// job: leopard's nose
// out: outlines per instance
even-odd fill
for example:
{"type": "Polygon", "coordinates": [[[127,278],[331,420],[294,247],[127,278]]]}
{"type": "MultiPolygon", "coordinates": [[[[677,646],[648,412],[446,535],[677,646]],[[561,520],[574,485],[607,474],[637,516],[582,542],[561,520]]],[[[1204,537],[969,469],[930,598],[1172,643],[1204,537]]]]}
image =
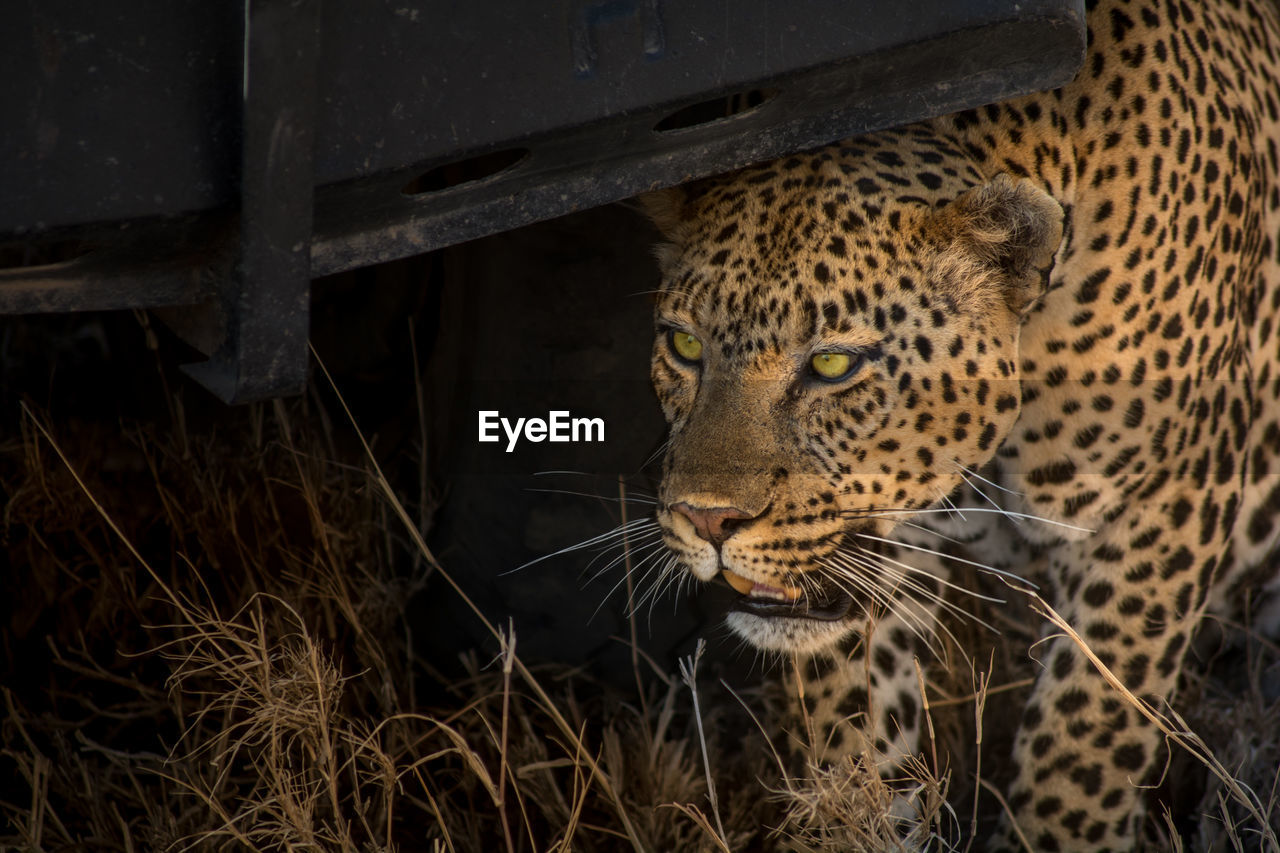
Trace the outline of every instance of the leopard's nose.
{"type": "Polygon", "coordinates": [[[705,508],[695,507],[686,502],[680,502],[672,505],[671,509],[686,517],[693,525],[698,536],[718,547],[734,533],[745,521],[755,517],[753,514],[733,507],[719,507],[705,508]]]}

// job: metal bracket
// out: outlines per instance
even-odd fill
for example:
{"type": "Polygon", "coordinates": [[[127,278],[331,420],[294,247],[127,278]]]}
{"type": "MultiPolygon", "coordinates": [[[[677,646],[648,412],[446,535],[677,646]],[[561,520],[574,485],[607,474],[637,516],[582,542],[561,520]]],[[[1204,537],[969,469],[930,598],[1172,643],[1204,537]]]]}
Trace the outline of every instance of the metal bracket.
{"type": "Polygon", "coordinates": [[[202,310],[219,312],[226,320],[224,339],[208,361],[184,366],[184,371],[228,403],[240,403],[299,393],[305,388],[310,307],[310,248],[313,202],[313,150],[317,95],[316,73],[320,41],[320,0],[247,0],[241,170],[241,203],[237,260],[230,275],[219,282],[217,305],[202,310]]]}

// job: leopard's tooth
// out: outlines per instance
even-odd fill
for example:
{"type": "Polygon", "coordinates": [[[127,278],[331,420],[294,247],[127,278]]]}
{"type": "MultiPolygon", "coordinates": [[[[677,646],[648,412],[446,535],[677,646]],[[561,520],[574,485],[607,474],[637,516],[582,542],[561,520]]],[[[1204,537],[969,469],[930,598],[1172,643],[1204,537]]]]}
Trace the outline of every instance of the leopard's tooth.
{"type": "Polygon", "coordinates": [[[801,589],[794,587],[777,587],[752,581],[723,568],[722,573],[727,582],[737,591],[744,595],[793,602],[799,600],[803,593],[801,589]]]}
{"type": "Polygon", "coordinates": [[[803,593],[801,589],[789,586],[779,587],[757,585],[757,594],[764,592],[770,597],[792,602],[799,600],[803,593]]]}
{"type": "Polygon", "coordinates": [[[735,590],[744,595],[750,595],[756,584],[749,580],[726,569],[721,572],[727,581],[735,590]]]}

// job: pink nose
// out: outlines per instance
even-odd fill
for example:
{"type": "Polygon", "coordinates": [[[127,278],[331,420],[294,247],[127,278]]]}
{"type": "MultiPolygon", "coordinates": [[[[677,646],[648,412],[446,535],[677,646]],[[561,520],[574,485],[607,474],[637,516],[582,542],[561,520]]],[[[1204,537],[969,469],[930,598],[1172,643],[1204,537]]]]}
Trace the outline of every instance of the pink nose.
{"type": "Polygon", "coordinates": [[[753,514],[731,507],[696,508],[685,502],[680,502],[673,505],[670,509],[681,514],[692,522],[699,537],[718,547],[733,534],[743,521],[753,518],[753,514]]]}

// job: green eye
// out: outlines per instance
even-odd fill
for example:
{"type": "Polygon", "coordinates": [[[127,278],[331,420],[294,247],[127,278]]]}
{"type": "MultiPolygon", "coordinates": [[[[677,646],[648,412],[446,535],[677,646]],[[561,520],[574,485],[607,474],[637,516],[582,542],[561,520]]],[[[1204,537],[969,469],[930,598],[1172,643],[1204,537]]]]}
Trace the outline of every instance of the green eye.
{"type": "Polygon", "coordinates": [[[816,354],[811,358],[810,365],[813,372],[819,377],[828,381],[837,381],[844,378],[851,372],[854,365],[853,359],[849,354],[840,352],[825,352],[816,354]]]}
{"type": "Polygon", "coordinates": [[[680,358],[690,362],[696,362],[700,361],[703,349],[703,345],[699,338],[689,332],[672,331],[670,337],[671,347],[680,358]]]}

